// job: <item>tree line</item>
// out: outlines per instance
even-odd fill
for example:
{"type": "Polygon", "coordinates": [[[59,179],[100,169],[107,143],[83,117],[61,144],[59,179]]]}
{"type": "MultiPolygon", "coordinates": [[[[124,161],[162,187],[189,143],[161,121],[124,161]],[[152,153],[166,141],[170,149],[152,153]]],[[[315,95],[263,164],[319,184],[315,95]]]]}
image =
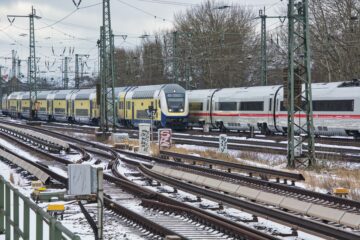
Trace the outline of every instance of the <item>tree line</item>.
{"type": "MultiPolygon", "coordinates": [[[[116,84],[120,86],[129,85],[140,85],[170,83],[178,83],[189,89],[227,87],[252,86],[260,84],[260,29],[258,16],[254,9],[239,5],[233,5],[220,8],[226,4],[211,0],[207,0],[199,6],[187,9],[184,13],[174,14],[174,28],[166,32],[158,32],[151,35],[145,34],[141,45],[133,49],[118,48],[115,52],[116,84]]],[[[326,82],[348,80],[360,77],[360,2],[356,0],[309,0],[311,36],[312,62],[312,74],[314,82],[326,82]]],[[[283,69],[287,66],[287,26],[286,22],[281,26],[267,31],[268,84],[282,84],[283,69]]]]}

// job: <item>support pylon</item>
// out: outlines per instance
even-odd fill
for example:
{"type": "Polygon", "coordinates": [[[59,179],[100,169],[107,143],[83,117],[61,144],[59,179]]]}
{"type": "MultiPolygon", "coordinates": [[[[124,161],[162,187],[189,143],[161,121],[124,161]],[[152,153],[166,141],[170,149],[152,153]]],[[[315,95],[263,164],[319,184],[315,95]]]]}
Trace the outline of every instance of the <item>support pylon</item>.
{"type": "Polygon", "coordinates": [[[110,0],[103,0],[103,21],[101,39],[102,52],[101,56],[102,60],[101,69],[101,103],[100,109],[101,115],[100,124],[100,128],[104,133],[109,131],[109,127],[111,126],[114,132],[116,127],[116,121],[115,98],[115,91],[114,66],[114,42],[112,30],[111,26],[110,5],[110,0]]]}
{"type": "Polygon", "coordinates": [[[67,57],[65,57],[64,60],[64,80],[63,78],[64,84],[64,89],[68,89],[68,84],[69,80],[68,75],[68,62],[69,58],[67,57]]]}
{"type": "Polygon", "coordinates": [[[36,15],[36,12],[32,5],[31,13],[28,15],[9,15],[7,16],[11,24],[14,20],[10,21],[10,18],[24,17],[29,18],[29,45],[28,70],[28,74],[29,96],[29,119],[31,120],[35,118],[36,118],[37,114],[37,106],[36,108],[37,100],[37,79],[36,72],[37,74],[36,60],[36,56],[35,37],[34,22],[34,18],[40,19],[40,17],[36,15]]]}
{"type": "Polygon", "coordinates": [[[259,16],[261,19],[261,84],[264,86],[268,85],[267,84],[267,44],[266,25],[266,20],[267,16],[265,14],[265,6],[264,9],[259,11],[259,16]]]}
{"type": "Polygon", "coordinates": [[[288,92],[283,96],[287,95],[288,121],[287,136],[288,134],[288,152],[287,156],[288,162],[288,167],[293,168],[300,166],[311,167],[316,164],[315,152],[314,133],[312,106],[311,71],[310,61],[311,62],[308,6],[308,0],[294,1],[296,0],[289,0],[288,11],[288,59],[288,82],[284,88],[288,92]],[[296,150],[306,142],[307,144],[307,152],[302,154],[296,150]],[[299,135],[304,133],[304,136],[299,135]]]}

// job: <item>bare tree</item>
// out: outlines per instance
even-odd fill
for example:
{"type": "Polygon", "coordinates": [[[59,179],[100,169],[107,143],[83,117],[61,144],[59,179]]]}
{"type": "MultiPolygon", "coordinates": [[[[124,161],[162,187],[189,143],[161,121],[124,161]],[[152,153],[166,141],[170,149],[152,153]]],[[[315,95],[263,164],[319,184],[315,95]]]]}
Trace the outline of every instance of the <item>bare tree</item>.
{"type": "Polygon", "coordinates": [[[175,29],[177,36],[175,57],[178,64],[179,75],[178,80],[185,85],[184,82],[191,80],[190,85],[202,88],[205,87],[229,87],[249,85],[253,85],[259,82],[258,77],[258,67],[255,67],[257,61],[254,57],[258,54],[258,37],[255,32],[255,27],[254,15],[252,11],[242,6],[234,5],[227,8],[220,8],[218,7],[225,4],[209,0],[198,6],[187,10],[186,12],[175,15],[175,29]]]}
{"type": "Polygon", "coordinates": [[[346,80],[356,78],[360,78],[360,4],[359,0],[329,0],[327,1],[315,0],[310,1],[311,19],[312,41],[314,68],[314,78],[320,81],[329,81],[346,80]]]}

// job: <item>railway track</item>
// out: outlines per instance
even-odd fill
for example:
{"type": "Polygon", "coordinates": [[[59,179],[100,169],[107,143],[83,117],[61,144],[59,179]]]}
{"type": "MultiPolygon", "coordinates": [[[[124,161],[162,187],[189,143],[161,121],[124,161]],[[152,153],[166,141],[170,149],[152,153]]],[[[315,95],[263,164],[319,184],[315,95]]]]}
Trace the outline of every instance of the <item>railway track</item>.
{"type": "MultiPolygon", "coordinates": [[[[162,215],[159,213],[156,214],[161,216],[154,218],[154,212],[149,213],[141,211],[141,214],[128,210],[129,205],[136,205],[139,199],[133,198],[131,202],[127,196],[126,198],[126,204],[119,204],[118,200],[114,201],[113,199],[107,198],[105,200],[106,206],[117,213],[130,219],[135,223],[142,225],[145,225],[145,228],[160,236],[171,235],[178,235],[182,237],[182,239],[233,239],[234,235],[238,239],[242,238],[245,239],[276,239],[266,234],[252,230],[250,231],[245,231],[238,226],[238,230],[234,228],[230,229],[219,221],[217,222],[213,220],[208,216],[203,216],[202,224],[200,225],[189,217],[183,218],[179,213],[179,208],[170,215],[162,215]],[[173,225],[169,224],[165,227],[163,227],[163,221],[165,220],[169,223],[173,222],[173,225]],[[182,228],[179,228],[179,222],[182,223],[182,228]],[[207,226],[215,226],[215,229],[210,227],[207,226]],[[213,231],[217,229],[219,232],[213,231]]],[[[49,175],[54,176],[54,178],[66,186],[67,182],[66,177],[55,175],[48,170],[49,175]]],[[[169,211],[177,207],[168,205],[169,211]]],[[[191,213],[199,218],[199,214],[194,211],[191,213]]],[[[104,188],[111,189],[111,186],[104,186],[104,188]]],[[[109,154],[100,153],[103,155],[109,156],[109,154]]],[[[110,176],[105,176],[105,179],[109,179],[110,176]]],[[[139,192],[143,192],[143,190],[138,190],[139,192]]],[[[96,151],[98,155],[100,151],[96,151]]],[[[184,208],[182,212],[186,212],[184,208]]],[[[188,213],[189,216],[192,214],[188,213]]]]}
{"type": "MultiPolygon", "coordinates": [[[[360,143],[357,139],[337,138],[318,138],[318,142],[315,147],[316,151],[316,155],[318,159],[339,161],[348,162],[360,162],[360,143]]],[[[231,133],[228,140],[228,149],[234,150],[267,153],[272,154],[287,155],[287,144],[286,139],[282,136],[267,136],[265,140],[264,137],[259,137],[243,139],[238,137],[234,138],[231,136],[240,134],[231,133]]],[[[219,133],[215,131],[213,136],[208,133],[205,133],[201,135],[196,135],[180,133],[174,133],[173,138],[174,142],[179,144],[196,145],[207,147],[217,148],[219,143],[218,137],[219,133]]],[[[82,126],[81,125],[80,130],[78,125],[67,125],[55,123],[46,123],[42,126],[45,128],[79,133],[94,134],[96,127],[82,126]]],[[[138,138],[138,130],[120,128],[122,129],[117,132],[127,132],[131,138],[138,138]]],[[[154,139],[157,139],[157,133],[154,133],[154,139]]],[[[306,146],[303,146],[305,152],[307,151],[306,146]]],[[[189,131],[192,133],[195,131],[189,131]]]]}
{"type": "MultiPolygon", "coordinates": [[[[78,141],[81,142],[84,144],[91,145],[98,148],[105,150],[109,148],[105,146],[99,144],[91,143],[81,140],[78,141]]],[[[333,235],[340,234],[333,230],[330,225],[330,230],[329,234],[332,236],[333,235]]],[[[321,226],[318,233],[321,232],[323,232],[319,234],[324,234],[324,231],[323,233],[324,226],[321,226]]],[[[341,235],[337,235],[340,237],[337,239],[345,239],[341,237],[341,235]]],[[[61,136],[63,135],[56,133],[56,135],[61,136]]],[[[342,230],[337,229],[341,234],[342,230]]],[[[316,231],[316,229],[312,228],[313,230],[310,231],[316,231]]],[[[358,237],[360,237],[355,234],[353,234],[354,236],[358,237]]],[[[69,137],[67,136],[63,136],[64,138],[69,137]]],[[[146,169],[141,169],[144,171],[146,171],[146,169]]],[[[347,236],[345,233],[344,237],[345,236],[347,236]]],[[[347,238],[350,239],[354,239],[352,238],[347,238]]],[[[301,220],[302,221],[304,221],[304,219],[301,220]]],[[[325,228],[327,227],[325,224],[325,228]]],[[[266,212],[269,214],[271,213],[266,212]]],[[[276,216],[275,219],[277,219],[276,216]]],[[[348,236],[348,237],[352,237],[350,236],[348,236]]],[[[265,216],[268,217],[270,216],[265,216]]],[[[299,221],[300,221],[300,220],[296,220],[299,221]]],[[[352,234],[351,232],[350,235],[352,234]]],[[[219,202],[219,199],[218,200],[219,202]]],[[[306,227],[305,228],[306,230],[306,227]]]]}
{"type": "MultiPolygon", "coordinates": [[[[147,156],[122,150],[116,150],[118,153],[130,155],[135,158],[142,159],[151,165],[155,163],[165,165],[170,168],[181,169],[199,174],[206,175],[208,174],[220,179],[227,179],[231,182],[246,186],[250,186],[256,189],[260,189],[279,194],[280,195],[285,195],[290,196],[307,201],[321,204],[322,203],[327,206],[332,206],[335,208],[352,209],[352,211],[360,213],[360,202],[344,198],[337,197],[332,195],[319,193],[290,185],[281,183],[275,181],[271,181],[235,173],[222,170],[212,169],[207,166],[201,166],[192,164],[188,164],[177,161],[171,161],[170,160],[147,156]]],[[[229,163],[216,163],[223,169],[228,169],[229,163]]],[[[193,157],[198,161],[208,161],[205,158],[193,157]]],[[[289,173],[288,177],[296,178],[300,178],[295,173],[295,176],[289,173]]],[[[178,157],[182,154],[173,154],[178,157]]],[[[192,156],[185,157],[191,159],[192,156]]],[[[261,168],[257,171],[262,172],[261,168]]],[[[266,174],[269,171],[264,170],[266,174]]],[[[282,173],[287,175],[286,171],[282,173]]],[[[280,172],[275,174],[281,174],[280,172]]]]}

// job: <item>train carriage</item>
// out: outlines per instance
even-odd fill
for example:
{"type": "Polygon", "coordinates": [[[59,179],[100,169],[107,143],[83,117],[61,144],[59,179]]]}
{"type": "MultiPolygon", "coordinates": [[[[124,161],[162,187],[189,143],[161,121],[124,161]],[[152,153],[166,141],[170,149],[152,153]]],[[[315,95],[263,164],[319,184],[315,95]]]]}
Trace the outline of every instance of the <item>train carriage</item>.
{"type": "Polygon", "coordinates": [[[53,113],[52,118],[56,121],[61,121],[66,122],[70,120],[71,122],[71,102],[70,98],[79,90],[58,90],[53,97],[53,113]]]}
{"type": "Polygon", "coordinates": [[[49,120],[49,107],[50,105],[48,101],[48,95],[53,91],[41,91],[37,93],[37,103],[39,107],[38,108],[37,114],[37,118],[41,120],[49,120]]]}
{"type": "MultiPolygon", "coordinates": [[[[25,92],[21,94],[20,94],[18,98],[18,101],[20,101],[20,108],[19,112],[20,118],[30,119],[30,114],[33,114],[33,110],[30,109],[30,96],[29,92],[25,92]]],[[[35,104],[34,107],[37,111],[39,106],[35,104]]]]}
{"type": "Polygon", "coordinates": [[[76,122],[83,123],[97,124],[99,119],[99,116],[97,111],[93,109],[97,106],[96,99],[96,89],[82,89],[72,96],[71,101],[72,101],[73,111],[72,119],[76,122]]]}
{"type": "Polygon", "coordinates": [[[152,120],[154,126],[158,128],[163,127],[169,127],[175,129],[184,129],[187,127],[188,107],[188,103],[185,90],[180,86],[176,84],[166,84],[162,85],[142,86],[125,88],[119,93],[120,97],[119,105],[120,115],[118,115],[122,124],[126,126],[137,127],[141,123],[151,123],[152,120]],[[149,111],[152,107],[154,115],[152,117],[149,111]]]}
{"type": "MultiPolygon", "coordinates": [[[[263,86],[261,87],[237,88],[226,89],[194,90],[188,92],[189,98],[190,112],[189,117],[191,126],[201,126],[208,125],[212,128],[216,128],[224,130],[247,130],[252,126],[266,134],[277,132],[287,132],[287,111],[283,103],[283,86],[263,86]]],[[[360,136],[360,108],[359,81],[347,82],[317,83],[312,85],[313,101],[313,114],[315,134],[322,135],[343,135],[360,136]]],[[[300,123],[304,123],[306,115],[297,113],[296,117],[300,123]]]]}
{"type": "Polygon", "coordinates": [[[20,117],[21,108],[21,104],[20,106],[22,95],[26,92],[14,92],[10,94],[7,99],[7,110],[9,115],[13,117],[20,117]]]}

